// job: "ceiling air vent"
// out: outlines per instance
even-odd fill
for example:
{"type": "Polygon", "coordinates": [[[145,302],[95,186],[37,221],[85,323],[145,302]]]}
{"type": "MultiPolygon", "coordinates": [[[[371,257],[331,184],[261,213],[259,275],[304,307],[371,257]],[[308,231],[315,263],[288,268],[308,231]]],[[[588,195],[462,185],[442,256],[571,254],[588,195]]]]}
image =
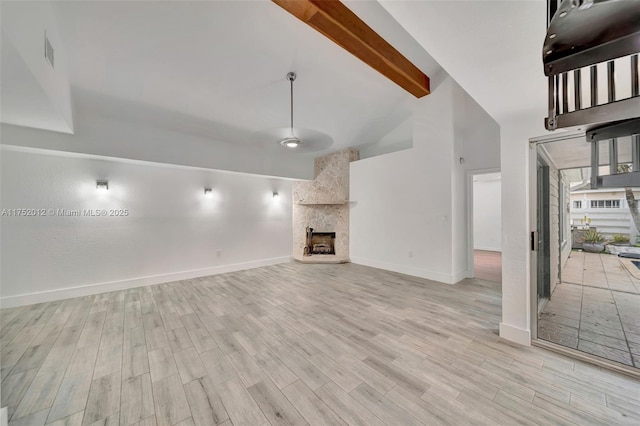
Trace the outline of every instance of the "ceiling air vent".
{"type": "Polygon", "coordinates": [[[44,43],[44,51],[45,57],[52,67],[53,69],[54,67],[54,50],[45,32],[44,43]]]}

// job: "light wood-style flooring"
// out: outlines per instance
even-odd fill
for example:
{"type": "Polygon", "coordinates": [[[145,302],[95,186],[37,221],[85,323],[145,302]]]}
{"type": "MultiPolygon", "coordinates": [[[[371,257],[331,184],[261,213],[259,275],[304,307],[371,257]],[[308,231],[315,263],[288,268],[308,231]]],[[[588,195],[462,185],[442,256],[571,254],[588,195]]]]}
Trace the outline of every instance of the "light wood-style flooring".
{"type": "Polygon", "coordinates": [[[474,250],[474,274],[476,278],[501,283],[502,279],[502,269],[501,252],[481,250],[474,250]]]}
{"type": "Polygon", "coordinates": [[[501,311],[500,285],[481,280],[470,280],[451,286],[356,265],[313,265],[287,264],[0,311],[2,322],[2,406],[8,406],[11,425],[225,425],[422,425],[518,425],[611,425],[640,423],[640,382],[537,348],[507,344],[496,335],[501,311]]]}

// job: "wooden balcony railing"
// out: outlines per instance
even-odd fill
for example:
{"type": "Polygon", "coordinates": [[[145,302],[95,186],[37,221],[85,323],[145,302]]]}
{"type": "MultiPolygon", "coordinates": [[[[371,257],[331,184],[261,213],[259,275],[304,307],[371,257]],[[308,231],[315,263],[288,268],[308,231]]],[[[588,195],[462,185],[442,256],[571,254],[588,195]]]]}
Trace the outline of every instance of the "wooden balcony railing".
{"type": "MultiPolygon", "coordinates": [[[[623,0],[563,0],[552,16],[543,47],[544,72],[548,79],[548,116],[545,121],[546,128],[550,130],[580,126],[594,125],[640,117],[640,100],[638,86],[638,54],[640,50],[640,2],[623,0]]],[[[550,5],[549,14],[554,9],[550,5]]],[[[550,4],[558,0],[549,0],[550,4]]]]}
{"type": "Polygon", "coordinates": [[[604,188],[640,186],[640,99],[638,54],[640,50],[640,0],[548,0],[548,26],[542,53],[545,74],[548,79],[548,114],[544,126],[549,130],[582,127],[586,132],[587,142],[591,142],[592,188],[604,188]],[[631,143],[632,160],[631,167],[618,167],[619,137],[631,143]],[[600,143],[608,143],[610,175],[598,176],[600,163],[599,154],[600,143]]]}

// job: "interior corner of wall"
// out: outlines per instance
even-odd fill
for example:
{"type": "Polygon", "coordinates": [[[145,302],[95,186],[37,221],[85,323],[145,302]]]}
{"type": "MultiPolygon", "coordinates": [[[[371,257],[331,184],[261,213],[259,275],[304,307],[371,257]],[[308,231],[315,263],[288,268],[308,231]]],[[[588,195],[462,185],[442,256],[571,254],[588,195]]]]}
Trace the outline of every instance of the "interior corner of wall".
{"type": "Polygon", "coordinates": [[[464,270],[457,273],[452,276],[451,284],[457,284],[463,280],[471,277],[468,275],[470,275],[468,270],[464,270]]]}

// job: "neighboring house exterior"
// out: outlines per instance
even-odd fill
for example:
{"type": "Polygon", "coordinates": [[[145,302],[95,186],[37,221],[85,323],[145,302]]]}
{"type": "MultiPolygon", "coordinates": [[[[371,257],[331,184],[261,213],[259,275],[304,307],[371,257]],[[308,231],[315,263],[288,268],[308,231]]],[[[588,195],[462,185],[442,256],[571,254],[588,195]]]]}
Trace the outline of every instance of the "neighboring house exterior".
{"type": "MultiPolygon", "coordinates": [[[[588,184],[583,184],[571,189],[570,199],[571,225],[575,227],[588,225],[594,227],[607,238],[611,238],[616,234],[621,234],[629,237],[633,243],[637,234],[625,196],[624,188],[613,190],[609,189],[591,190],[588,184]]],[[[634,192],[636,198],[640,198],[640,188],[634,192]]]]}

